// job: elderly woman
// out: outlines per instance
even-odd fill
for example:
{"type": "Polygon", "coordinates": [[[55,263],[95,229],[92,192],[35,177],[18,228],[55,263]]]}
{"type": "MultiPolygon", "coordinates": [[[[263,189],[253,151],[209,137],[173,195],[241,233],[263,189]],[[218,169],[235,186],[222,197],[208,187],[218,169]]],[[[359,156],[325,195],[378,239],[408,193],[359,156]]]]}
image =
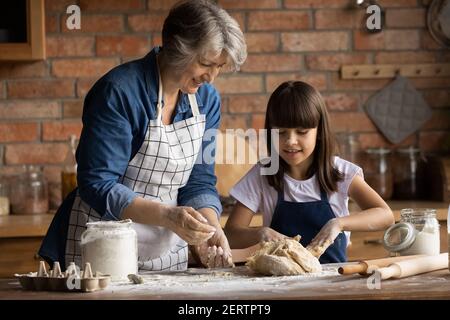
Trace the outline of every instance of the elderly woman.
{"type": "Polygon", "coordinates": [[[83,116],[83,127],[77,152],[78,171],[77,175],[78,187],[66,198],[56,214],[38,253],[49,262],[59,261],[63,267],[73,261],[81,266],[80,236],[89,221],[131,219],[138,236],[139,267],[148,270],[182,270],[187,268],[188,244],[192,245],[204,265],[216,267],[227,266],[231,263],[231,251],[218,219],[222,210],[215,184],[214,163],[201,162],[201,150],[214,150],[214,139],[203,137],[206,130],[219,128],[221,97],[211,84],[224,66],[237,70],[246,59],[246,46],[243,34],[237,23],[226,11],[207,1],[192,0],[183,2],[172,8],[164,23],[162,34],[162,48],[156,47],[145,57],[116,67],[96,82],[85,98],[83,116]]]}

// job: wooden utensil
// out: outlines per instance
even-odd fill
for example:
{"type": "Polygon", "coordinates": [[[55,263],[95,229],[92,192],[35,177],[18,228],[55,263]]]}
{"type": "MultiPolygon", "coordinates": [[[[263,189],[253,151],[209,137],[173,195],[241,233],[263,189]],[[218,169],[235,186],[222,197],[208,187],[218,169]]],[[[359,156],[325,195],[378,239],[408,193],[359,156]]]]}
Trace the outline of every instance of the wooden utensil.
{"type": "Polygon", "coordinates": [[[237,263],[246,262],[247,258],[254,254],[256,250],[260,249],[260,245],[259,243],[257,244],[246,248],[240,249],[231,249],[232,257],[234,263],[237,263]]]}
{"type": "Polygon", "coordinates": [[[375,272],[379,272],[381,276],[381,280],[392,278],[402,278],[419,274],[433,271],[448,268],[448,253],[444,253],[434,256],[425,256],[407,260],[401,261],[394,263],[387,267],[380,268],[375,272]]]}
{"type": "Polygon", "coordinates": [[[365,275],[372,272],[375,269],[386,267],[396,262],[422,257],[422,255],[412,255],[410,256],[403,256],[384,258],[380,259],[368,260],[364,260],[360,261],[356,264],[346,265],[339,268],[338,272],[343,275],[358,273],[362,275],[365,275]]]}

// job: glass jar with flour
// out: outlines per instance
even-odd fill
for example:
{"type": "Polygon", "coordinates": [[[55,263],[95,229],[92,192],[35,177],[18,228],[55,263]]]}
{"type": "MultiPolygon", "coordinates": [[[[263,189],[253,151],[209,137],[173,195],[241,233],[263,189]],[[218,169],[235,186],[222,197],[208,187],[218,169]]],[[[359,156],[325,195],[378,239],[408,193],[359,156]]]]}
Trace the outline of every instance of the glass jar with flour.
{"type": "Polygon", "coordinates": [[[438,255],[440,252],[440,228],[438,220],[436,218],[436,209],[413,209],[409,208],[401,210],[401,218],[400,222],[388,228],[384,234],[383,241],[384,246],[388,251],[402,255],[438,255]]]}
{"type": "Polygon", "coordinates": [[[136,231],[132,227],[132,221],[128,219],[120,221],[105,221],[91,222],[87,223],[87,229],[82,233],[81,240],[82,263],[90,262],[92,271],[110,275],[112,280],[122,280],[127,279],[128,274],[136,274],[138,266],[137,237],[136,231]]]}

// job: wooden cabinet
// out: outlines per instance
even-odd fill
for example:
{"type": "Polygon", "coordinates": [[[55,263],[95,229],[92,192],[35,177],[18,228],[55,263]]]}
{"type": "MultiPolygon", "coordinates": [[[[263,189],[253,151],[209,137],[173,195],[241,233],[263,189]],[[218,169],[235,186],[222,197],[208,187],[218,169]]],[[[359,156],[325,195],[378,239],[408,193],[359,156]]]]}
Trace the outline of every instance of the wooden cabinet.
{"type": "Polygon", "coordinates": [[[44,0],[18,0],[2,3],[2,9],[0,12],[0,38],[0,60],[15,61],[28,61],[45,59],[45,23],[44,0]]]}
{"type": "Polygon", "coordinates": [[[53,218],[53,214],[40,215],[31,216],[23,215],[0,216],[0,278],[12,277],[16,273],[26,273],[32,271],[37,271],[40,259],[38,255],[38,251],[49,226],[53,218]]]}

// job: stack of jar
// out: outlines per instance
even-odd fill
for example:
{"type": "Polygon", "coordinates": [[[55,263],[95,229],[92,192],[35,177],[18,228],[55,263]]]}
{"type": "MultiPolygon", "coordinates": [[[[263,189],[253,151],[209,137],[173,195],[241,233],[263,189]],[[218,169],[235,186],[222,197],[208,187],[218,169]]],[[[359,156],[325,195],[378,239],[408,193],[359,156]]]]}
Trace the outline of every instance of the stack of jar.
{"type": "Polygon", "coordinates": [[[366,181],[383,199],[387,200],[392,198],[402,200],[411,200],[424,199],[425,196],[423,178],[425,160],[422,155],[420,149],[412,147],[396,149],[393,160],[392,158],[392,151],[384,148],[372,148],[366,149],[366,156],[362,164],[366,181]]]}
{"type": "Polygon", "coordinates": [[[422,199],[425,197],[424,182],[425,160],[420,149],[411,146],[407,148],[397,149],[397,155],[395,159],[394,193],[394,198],[402,200],[411,200],[422,199]]]}
{"type": "Polygon", "coordinates": [[[382,198],[386,200],[391,198],[393,191],[393,181],[391,160],[390,156],[392,152],[388,149],[382,148],[371,148],[366,150],[366,157],[363,163],[363,167],[365,180],[382,198]]]}

